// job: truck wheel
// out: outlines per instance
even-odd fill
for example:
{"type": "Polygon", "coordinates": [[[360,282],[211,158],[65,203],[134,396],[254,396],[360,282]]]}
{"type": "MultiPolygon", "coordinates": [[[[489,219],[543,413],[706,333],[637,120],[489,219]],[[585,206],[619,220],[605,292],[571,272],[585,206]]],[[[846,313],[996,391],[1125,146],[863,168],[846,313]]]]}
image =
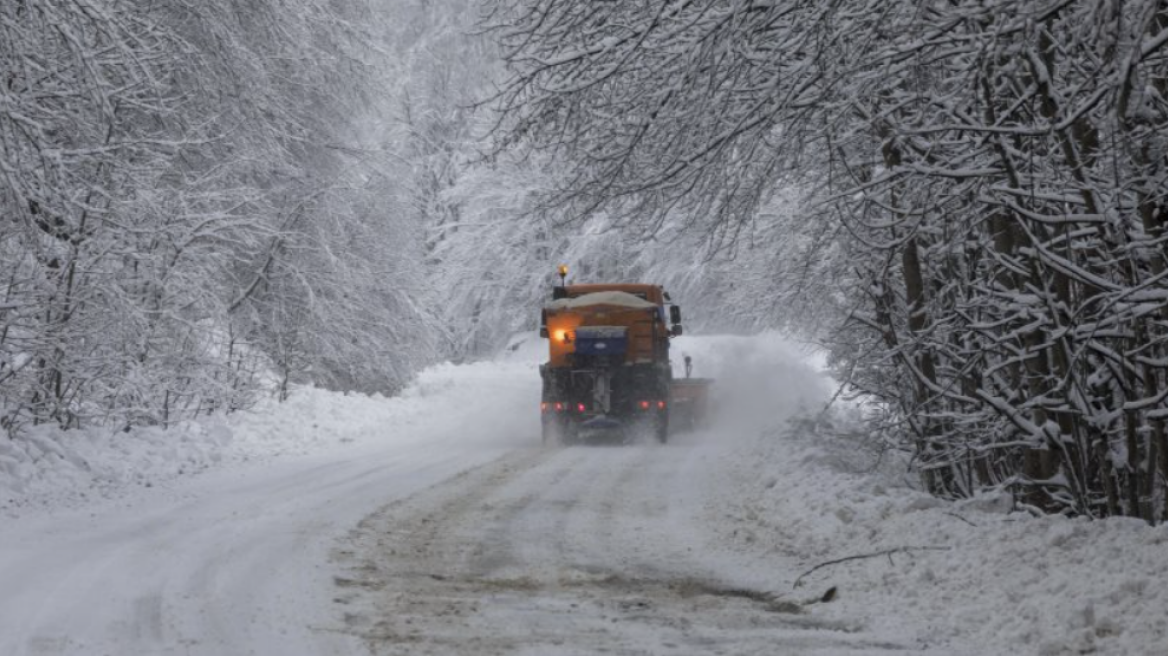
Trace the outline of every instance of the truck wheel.
{"type": "Polygon", "coordinates": [[[657,440],[659,443],[664,444],[668,442],[668,432],[669,426],[667,417],[660,417],[655,424],[654,428],[657,440]]]}
{"type": "Polygon", "coordinates": [[[569,446],[577,443],[577,427],[573,421],[566,421],[559,424],[557,428],[558,444],[565,446],[569,446]]]}

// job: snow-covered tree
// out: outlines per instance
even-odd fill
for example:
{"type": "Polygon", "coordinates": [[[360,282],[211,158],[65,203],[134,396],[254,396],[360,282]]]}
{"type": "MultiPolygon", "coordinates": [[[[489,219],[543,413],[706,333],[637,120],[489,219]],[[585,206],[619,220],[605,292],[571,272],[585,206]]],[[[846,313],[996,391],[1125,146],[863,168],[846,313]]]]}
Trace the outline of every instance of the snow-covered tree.
{"type": "MultiPolygon", "coordinates": [[[[1165,159],[1168,10],[1159,1],[1049,0],[772,2],[763,0],[581,4],[560,0],[497,0],[487,21],[510,66],[511,78],[495,97],[500,147],[550,154],[568,171],[540,202],[583,220],[601,211],[620,224],[653,236],[683,225],[701,234],[714,252],[731,250],[756,234],[761,210],[792,189],[806,192],[801,227],[770,236],[775,260],[821,261],[818,277],[780,266],[783,284],[849,309],[849,320],[826,332],[839,373],[886,409],[886,433],[913,451],[927,488],[941,495],[967,495],[983,487],[1008,486],[1039,507],[1091,514],[1131,514],[1158,521],[1168,513],[1168,450],[1164,425],[1167,359],[1163,357],[1165,159]]],[[[778,312],[800,294],[782,294],[778,312]]]]}
{"type": "Polygon", "coordinates": [[[431,314],[421,303],[421,246],[406,218],[383,212],[384,165],[361,148],[366,123],[383,109],[392,67],[370,26],[386,20],[393,8],[359,0],[343,1],[162,3],[110,0],[94,3],[22,0],[0,3],[0,272],[0,422],[13,431],[30,422],[133,424],[162,423],[203,411],[245,405],[273,369],[280,379],[367,391],[395,389],[438,352],[431,314]]]}

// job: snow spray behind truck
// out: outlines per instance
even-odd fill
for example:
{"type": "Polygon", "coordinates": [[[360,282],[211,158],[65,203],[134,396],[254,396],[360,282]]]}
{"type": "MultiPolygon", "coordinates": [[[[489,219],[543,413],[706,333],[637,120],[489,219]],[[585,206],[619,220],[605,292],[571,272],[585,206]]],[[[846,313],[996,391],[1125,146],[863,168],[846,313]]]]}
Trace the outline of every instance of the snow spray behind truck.
{"type": "Polygon", "coordinates": [[[680,307],[671,304],[668,294],[657,284],[600,284],[566,285],[567,266],[560,266],[561,285],[553,288],[552,301],[543,307],[540,334],[549,340],[549,361],[539,367],[543,383],[541,405],[543,439],[571,443],[593,435],[614,435],[628,441],[640,433],[648,433],[663,443],[668,440],[673,380],[669,354],[670,338],[682,335],[680,307]]]}

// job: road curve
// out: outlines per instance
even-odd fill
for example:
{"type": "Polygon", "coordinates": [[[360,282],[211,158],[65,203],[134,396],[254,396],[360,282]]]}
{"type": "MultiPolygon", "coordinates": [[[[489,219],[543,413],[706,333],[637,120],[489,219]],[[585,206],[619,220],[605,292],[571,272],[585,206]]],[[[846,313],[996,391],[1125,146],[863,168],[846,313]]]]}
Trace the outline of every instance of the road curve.
{"type": "Polygon", "coordinates": [[[328,454],[203,476],[189,485],[120,506],[6,521],[0,533],[0,653],[8,656],[170,654],[197,655],[333,655],[361,653],[364,647],[332,620],[333,573],[329,569],[329,555],[337,539],[386,501],[405,496],[497,456],[502,451],[441,449],[429,452],[328,454]]]}

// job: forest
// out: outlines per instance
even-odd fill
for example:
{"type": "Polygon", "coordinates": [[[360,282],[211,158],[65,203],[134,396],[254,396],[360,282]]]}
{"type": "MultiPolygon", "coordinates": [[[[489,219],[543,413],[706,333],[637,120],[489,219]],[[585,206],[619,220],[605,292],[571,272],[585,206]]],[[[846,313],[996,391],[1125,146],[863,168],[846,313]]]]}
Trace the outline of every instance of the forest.
{"type": "Polygon", "coordinates": [[[489,356],[513,331],[534,329],[538,304],[561,261],[572,265],[577,280],[659,280],[686,306],[689,326],[709,333],[784,329],[825,349],[842,395],[865,404],[872,445],[908,452],[924,489],[950,499],[1003,488],[1034,511],[1168,520],[1168,213],[1168,7],[1158,0],[657,0],[581,3],[568,0],[211,0],[200,2],[13,0],[0,6],[0,425],[11,436],[31,425],[164,426],[185,417],[246,407],[261,394],[286,395],[295,384],[393,394],[425,363],[489,356]]]}

